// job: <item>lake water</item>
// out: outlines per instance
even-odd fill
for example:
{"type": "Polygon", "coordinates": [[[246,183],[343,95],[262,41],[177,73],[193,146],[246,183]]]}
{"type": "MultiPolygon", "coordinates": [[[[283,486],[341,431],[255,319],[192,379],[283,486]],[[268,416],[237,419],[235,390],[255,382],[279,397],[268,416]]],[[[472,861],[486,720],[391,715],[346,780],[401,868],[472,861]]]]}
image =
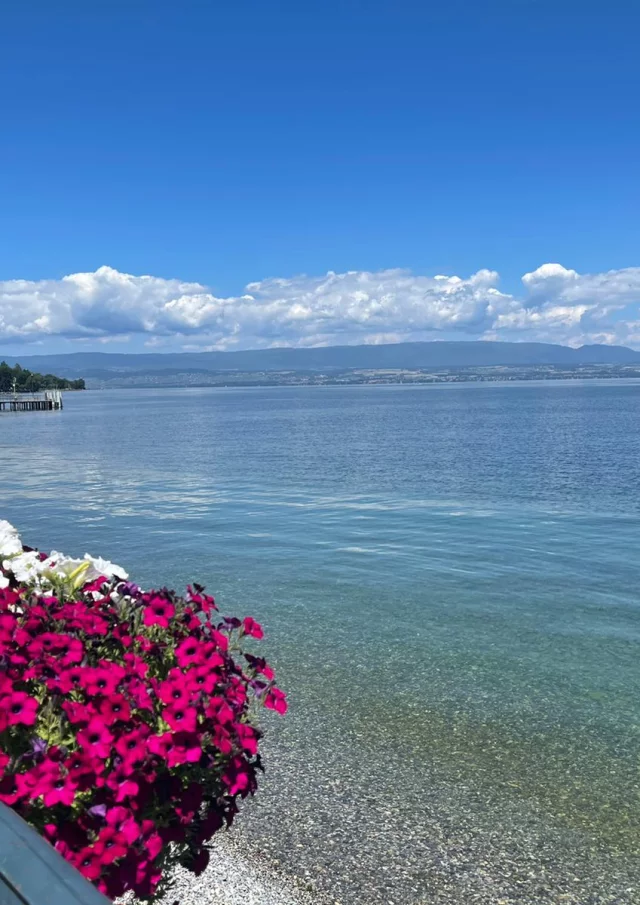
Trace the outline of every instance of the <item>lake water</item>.
{"type": "Polygon", "coordinates": [[[633,903],[640,901],[640,384],[615,381],[464,386],[98,391],[66,395],[63,413],[0,415],[0,515],[17,525],[28,543],[73,554],[96,553],[120,563],[141,583],[180,587],[195,578],[215,593],[224,611],[261,618],[269,635],[264,643],[291,698],[291,711],[284,720],[269,720],[264,787],[238,824],[250,846],[341,903],[633,903]]]}

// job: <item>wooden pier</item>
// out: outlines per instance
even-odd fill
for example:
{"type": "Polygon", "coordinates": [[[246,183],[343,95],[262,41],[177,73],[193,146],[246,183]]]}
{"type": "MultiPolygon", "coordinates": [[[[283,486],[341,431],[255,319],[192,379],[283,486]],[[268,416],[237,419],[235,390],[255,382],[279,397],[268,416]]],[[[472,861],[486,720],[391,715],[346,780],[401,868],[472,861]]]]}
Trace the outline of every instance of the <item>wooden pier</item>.
{"type": "Polygon", "coordinates": [[[54,411],[63,409],[62,393],[58,390],[48,390],[40,393],[26,393],[20,392],[4,393],[0,393],[0,412],[54,411]]]}

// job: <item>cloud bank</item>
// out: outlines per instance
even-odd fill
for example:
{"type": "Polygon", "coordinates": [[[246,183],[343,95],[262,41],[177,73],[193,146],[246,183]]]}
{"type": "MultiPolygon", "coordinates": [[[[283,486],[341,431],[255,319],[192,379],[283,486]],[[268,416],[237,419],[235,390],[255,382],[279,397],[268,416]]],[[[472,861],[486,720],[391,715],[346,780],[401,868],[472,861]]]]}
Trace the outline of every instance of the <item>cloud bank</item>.
{"type": "Polygon", "coordinates": [[[0,344],[33,344],[56,338],[96,343],[142,336],[147,345],[207,349],[230,349],[388,342],[452,337],[559,342],[576,346],[587,343],[624,344],[640,348],[640,267],[583,275],[557,264],[548,263],[522,277],[522,292],[512,295],[499,290],[499,274],[483,269],[465,279],[457,276],[425,276],[402,270],[332,272],[316,277],[274,278],[248,284],[242,296],[217,297],[205,285],[151,276],[135,276],[104,266],[92,273],[74,273],[57,280],[0,280],[0,344]]]}

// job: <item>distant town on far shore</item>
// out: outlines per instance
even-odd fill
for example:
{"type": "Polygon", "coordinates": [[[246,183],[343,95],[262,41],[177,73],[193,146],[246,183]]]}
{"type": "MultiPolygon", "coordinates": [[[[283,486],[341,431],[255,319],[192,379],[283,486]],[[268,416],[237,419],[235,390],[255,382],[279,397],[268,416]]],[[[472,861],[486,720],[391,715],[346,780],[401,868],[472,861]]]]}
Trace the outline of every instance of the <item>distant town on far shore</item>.
{"type": "Polygon", "coordinates": [[[552,344],[469,341],[465,342],[420,342],[371,345],[292,348],[287,347],[255,350],[172,353],[100,353],[86,352],[21,357],[20,361],[8,355],[0,367],[0,391],[11,390],[16,374],[18,390],[104,388],[228,386],[291,386],[423,384],[574,379],[640,379],[640,352],[621,346],[594,345],[575,348],[552,344]]]}

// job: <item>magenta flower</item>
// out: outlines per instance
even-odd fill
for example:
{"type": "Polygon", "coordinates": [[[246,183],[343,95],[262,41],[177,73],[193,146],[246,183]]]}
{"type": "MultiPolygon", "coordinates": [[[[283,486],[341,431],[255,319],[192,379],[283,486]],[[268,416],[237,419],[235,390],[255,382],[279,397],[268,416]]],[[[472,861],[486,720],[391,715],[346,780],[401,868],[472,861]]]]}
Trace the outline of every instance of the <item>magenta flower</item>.
{"type": "Polygon", "coordinates": [[[264,675],[268,681],[272,681],[274,678],[274,672],[269,666],[264,658],[254,656],[250,654],[244,654],[245,657],[250,667],[260,674],[264,675]]]}
{"type": "Polygon", "coordinates": [[[141,833],[141,829],[135,819],[131,810],[123,806],[119,805],[108,810],[106,816],[106,821],[108,826],[113,828],[124,837],[128,845],[132,845],[139,840],[141,833]]]}
{"type": "Polygon", "coordinates": [[[146,678],[149,668],[148,664],[139,656],[134,653],[128,652],[123,655],[123,660],[127,670],[130,675],[142,679],[146,678]]]}
{"type": "Polygon", "coordinates": [[[205,594],[203,588],[188,586],[185,598],[188,602],[193,604],[198,610],[204,613],[208,616],[213,610],[217,610],[214,597],[205,594]]]}
{"type": "Polygon", "coordinates": [[[39,797],[41,793],[39,788],[41,779],[40,773],[36,768],[23,773],[18,773],[14,775],[16,794],[18,798],[31,799],[35,799],[39,797]]]}
{"type": "Polygon", "coordinates": [[[264,635],[261,625],[251,617],[246,617],[243,621],[242,626],[243,634],[254,637],[258,639],[262,639],[264,635]]]}
{"type": "Polygon", "coordinates": [[[124,672],[123,668],[110,664],[96,668],[83,670],[82,684],[86,693],[91,696],[102,695],[106,696],[114,694],[123,678],[124,672]]]}
{"type": "Polygon", "coordinates": [[[8,727],[20,724],[30,726],[36,722],[38,707],[38,701],[24,692],[15,691],[10,694],[0,699],[0,712],[3,712],[6,718],[6,724],[8,727]]]}
{"type": "Polygon", "coordinates": [[[113,827],[107,825],[101,831],[96,841],[94,848],[99,854],[102,865],[109,865],[127,856],[129,844],[125,835],[113,827]]]}
{"type": "Polygon", "coordinates": [[[60,769],[55,772],[51,772],[47,771],[42,774],[40,781],[36,788],[36,793],[41,794],[43,799],[43,803],[45,807],[53,807],[58,804],[63,804],[69,806],[73,804],[78,785],[70,775],[63,775],[60,769]]]}
{"type": "Polygon", "coordinates": [[[144,625],[149,626],[158,625],[163,628],[169,628],[169,621],[175,616],[175,607],[167,600],[160,597],[156,597],[145,607],[143,617],[144,625]]]}
{"type": "Polygon", "coordinates": [[[176,670],[172,670],[173,676],[169,679],[159,684],[156,690],[157,698],[165,704],[171,706],[180,706],[187,707],[191,701],[192,697],[192,690],[188,682],[188,677],[176,670]]]}
{"type": "Polygon", "coordinates": [[[176,647],[175,655],[179,666],[184,669],[194,665],[199,665],[202,660],[201,643],[195,638],[191,637],[186,639],[176,647]]]}
{"type": "Polygon", "coordinates": [[[272,709],[282,715],[283,715],[287,712],[288,706],[285,693],[275,687],[271,687],[268,691],[265,697],[264,702],[265,707],[272,709]]]}
{"type": "Polygon", "coordinates": [[[196,733],[181,732],[173,733],[169,732],[160,737],[152,736],[149,740],[149,750],[165,758],[168,767],[172,768],[181,764],[198,762],[203,754],[200,740],[196,733]]]}
{"type": "Polygon", "coordinates": [[[220,675],[207,663],[206,665],[198,666],[189,670],[184,677],[190,689],[197,692],[211,694],[220,680],[220,675]]]}
{"type": "Polygon", "coordinates": [[[93,707],[76,701],[66,701],[61,704],[62,709],[66,714],[69,721],[75,725],[86,725],[96,713],[93,707]]]}
{"type": "Polygon", "coordinates": [[[240,745],[245,751],[251,755],[256,755],[258,752],[258,733],[253,727],[245,723],[237,723],[234,728],[240,745]]]}
{"type": "Polygon", "coordinates": [[[189,824],[193,821],[194,817],[200,808],[203,798],[203,793],[201,785],[196,782],[192,782],[182,793],[176,805],[176,812],[179,816],[182,823],[189,824]]]}
{"type": "Polygon", "coordinates": [[[10,643],[13,637],[17,624],[17,620],[16,616],[9,612],[0,612],[0,648],[10,643]]]}
{"type": "Polygon", "coordinates": [[[105,781],[105,785],[113,792],[115,802],[120,803],[124,802],[137,796],[139,792],[139,784],[135,776],[131,774],[130,770],[125,764],[110,773],[105,781]]]}
{"type": "Polygon", "coordinates": [[[222,725],[229,724],[233,722],[235,715],[232,709],[222,697],[217,696],[210,699],[206,712],[207,717],[216,722],[222,725]]]}
{"type": "Polygon", "coordinates": [[[102,861],[101,852],[94,847],[88,847],[82,850],[74,857],[73,862],[78,871],[89,880],[94,881],[99,878],[102,872],[102,861]]]}
{"type": "Polygon", "coordinates": [[[81,663],[85,654],[85,649],[83,644],[78,638],[69,638],[67,635],[67,644],[66,648],[62,648],[59,659],[62,666],[66,667],[75,664],[81,663]]]}
{"type": "Polygon", "coordinates": [[[233,745],[229,731],[222,725],[215,725],[212,735],[212,741],[215,746],[222,755],[229,755],[233,750],[233,745]]]}
{"type": "Polygon", "coordinates": [[[97,716],[90,719],[86,727],[78,732],[77,737],[80,747],[89,753],[93,753],[98,757],[105,759],[109,756],[113,740],[113,736],[102,717],[97,716]]]}
{"type": "Polygon", "coordinates": [[[119,737],[115,743],[115,749],[122,759],[125,766],[132,764],[141,763],[146,758],[146,740],[149,734],[148,729],[146,732],[139,728],[119,737]]]}
{"type": "Polygon", "coordinates": [[[213,630],[211,633],[212,638],[216,644],[219,649],[224,652],[228,651],[229,641],[228,637],[217,630],[213,630]]]}
{"type": "Polygon", "coordinates": [[[228,789],[228,794],[233,795],[240,794],[243,798],[249,791],[252,784],[252,777],[248,766],[245,760],[240,757],[234,757],[228,767],[222,778],[228,789]]]}
{"type": "Polygon", "coordinates": [[[156,859],[162,850],[163,846],[162,838],[158,832],[154,832],[144,838],[144,847],[149,859],[153,861],[156,859]]]}
{"type": "Polygon", "coordinates": [[[162,716],[166,723],[176,732],[185,732],[190,733],[195,732],[197,725],[197,712],[195,708],[178,704],[166,707],[163,711],[162,716]]]}
{"type": "Polygon", "coordinates": [[[154,702],[145,683],[138,679],[130,679],[127,684],[126,689],[127,695],[134,707],[140,710],[154,711],[154,702]]]}
{"type": "Polygon", "coordinates": [[[131,714],[131,708],[125,697],[121,694],[116,694],[110,697],[100,700],[97,706],[98,711],[102,717],[106,725],[110,726],[117,721],[128,721],[131,714]]]}
{"type": "Polygon", "coordinates": [[[59,674],[55,683],[60,691],[64,694],[68,694],[72,691],[82,688],[85,681],[85,676],[87,672],[87,667],[74,666],[67,669],[63,672],[59,674]]]}

